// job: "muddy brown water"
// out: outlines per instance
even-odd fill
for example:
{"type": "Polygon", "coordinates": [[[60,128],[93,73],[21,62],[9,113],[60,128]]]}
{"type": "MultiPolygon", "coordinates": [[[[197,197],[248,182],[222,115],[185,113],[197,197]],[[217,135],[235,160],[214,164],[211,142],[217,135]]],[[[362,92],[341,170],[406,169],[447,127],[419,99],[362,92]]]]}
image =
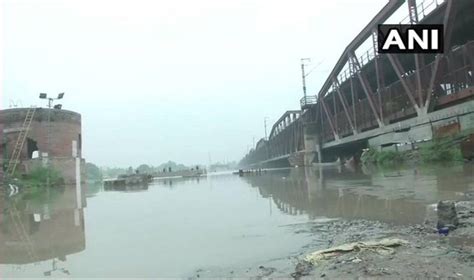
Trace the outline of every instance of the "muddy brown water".
{"type": "Polygon", "coordinates": [[[429,211],[429,206],[441,199],[472,200],[474,193],[474,165],[466,164],[457,166],[405,168],[400,170],[350,170],[335,167],[280,169],[241,177],[226,173],[210,175],[206,178],[176,179],[159,179],[149,185],[106,190],[101,186],[66,186],[64,190],[51,192],[39,197],[29,197],[21,194],[3,198],[0,219],[0,277],[42,277],[50,275],[57,277],[186,277],[203,268],[258,266],[259,263],[288,256],[298,252],[315,237],[310,234],[298,234],[291,225],[323,221],[329,218],[374,220],[394,224],[415,224],[423,222],[429,211]]]}

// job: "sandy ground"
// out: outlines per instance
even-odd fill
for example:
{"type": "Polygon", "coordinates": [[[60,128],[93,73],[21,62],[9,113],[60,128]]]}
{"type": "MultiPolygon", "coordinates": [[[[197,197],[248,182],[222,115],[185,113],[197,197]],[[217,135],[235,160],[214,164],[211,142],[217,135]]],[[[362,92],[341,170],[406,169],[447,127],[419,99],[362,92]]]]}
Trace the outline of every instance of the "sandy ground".
{"type": "Polygon", "coordinates": [[[200,268],[189,277],[193,279],[222,277],[229,278],[251,278],[255,279],[270,278],[283,278],[306,279],[322,278],[333,279],[374,279],[378,278],[401,279],[474,279],[474,201],[465,201],[457,204],[457,211],[460,224],[456,230],[450,232],[447,236],[439,235],[436,230],[436,212],[428,216],[423,224],[407,226],[395,226],[374,221],[358,220],[347,221],[341,220],[294,225],[295,234],[311,234],[315,240],[291,256],[284,256],[280,259],[276,259],[250,267],[214,268],[200,268]],[[318,262],[316,266],[303,261],[306,255],[317,250],[324,249],[347,243],[372,240],[379,240],[383,238],[398,238],[406,240],[408,244],[395,247],[392,254],[380,254],[372,250],[354,251],[347,253],[342,253],[329,259],[318,262]]]}

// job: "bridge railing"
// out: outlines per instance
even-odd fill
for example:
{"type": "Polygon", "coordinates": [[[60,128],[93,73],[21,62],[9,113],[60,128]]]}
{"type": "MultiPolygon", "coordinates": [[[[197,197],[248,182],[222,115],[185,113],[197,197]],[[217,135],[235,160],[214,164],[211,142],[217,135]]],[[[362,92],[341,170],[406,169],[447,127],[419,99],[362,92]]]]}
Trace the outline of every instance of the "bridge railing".
{"type": "MultiPolygon", "coordinates": [[[[417,13],[418,21],[420,21],[425,17],[428,15],[444,2],[446,1],[444,0],[422,0],[421,2],[417,1],[417,13]]],[[[400,22],[400,24],[409,24],[410,22],[410,15],[406,15],[400,22]]]]}
{"type": "MultiPolygon", "coordinates": [[[[456,48],[442,57],[439,63],[438,72],[439,77],[436,82],[432,94],[437,97],[432,100],[432,109],[436,110],[460,101],[461,99],[470,98],[474,95],[473,91],[468,89],[474,87],[474,78],[472,74],[474,67],[472,63],[474,60],[474,40],[464,45],[456,48]]],[[[398,80],[379,90],[379,95],[374,95],[373,101],[374,106],[381,117],[382,121],[386,124],[392,123],[415,116],[416,112],[414,106],[408,97],[406,90],[403,86],[401,81],[398,80]]],[[[354,116],[353,111],[355,108],[355,119],[352,120],[358,131],[364,131],[372,129],[378,126],[374,113],[366,98],[357,101],[355,104],[348,104],[349,116],[354,116]]],[[[337,115],[334,111],[333,98],[328,98],[327,102],[327,106],[329,113],[332,117],[333,126],[335,131],[341,138],[351,134],[351,129],[344,111],[340,106],[336,106],[337,110],[337,115]]],[[[434,61],[419,70],[422,83],[422,107],[426,99],[427,92],[429,82],[434,70],[434,61]]],[[[402,77],[411,89],[410,93],[420,107],[419,101],[418,90],[416,86],[416,71],[411,71],[402,77]]],[[[329,142],[335,139],[334,134],[325,115],[321,126],[323,142],[329,142]]]]}
{"type": "Polygon", "coordinates": [[[317,97],[315,96],[306,96],[300,99],[300,103],[301,109],[306,109],[313,105],[317,103],[317,97]]]}
{"type": "MultiPolygon", "coordinates": [[[[473,75],[474,67],[474,40],[461,46],[456,47],[441,57],[438,68],[438,77],[435,82],[432,94],[437,97],[432,97],[432,110],[438,110],[474,96],[474,79],[473,75]]],[[[401,81],[398,80],[380,89],[378,94],[374,94],[373,99],[376,110],[382,109],[380,113],[385,124],[393,123],[398,121],[416,116],[416,112],[401,81]]],[[[355,116],[353,123],[359,132],[370,130],[379,126],[367,98],[362,98],[353,104],[349,98],[347,108],[351,117],[355,116]]],[[[247,156],[248,162],[257,162],[278,155],[282,155],[282,151],[288,152],[288,148],[283,147],[285,138],[289,139],[288,132],[298,124],[292,123],[285,129],[281,135],[269,140],[264,149],[258,149],[247,156]]],[[[334,102],[337,98],[326,99],[328,112],[332,117],[335,131],[341,138],[351,134],[351,128],[345,113],[339,103],[334,110],[334,102]]],[[[319,119],[317,124],[320,128],[323,142],[330,142],[336,139],[325,114],[321,114],[316,106],[312,106],[311,110],[308,110],[310,118],[305,117],[304,122],[313,122],[320,113],[323,117],[319,119]]],[[[422,92],[423,96],[422,101],[426,101],[427,90],[435,67],[433,62],[419,70],[421,79],[422,92]]],[[[411,89],[410,93],[419,104],[419,98],[416,84],[416,71],[410,70],[402,77],[411,89]]],[[[302,106],[318,103],[316,96],[308,96],[300,101],[302,106]]],[[[360,87],[356,86],[355,92],[361,92],[360,87]]],[[[298,146],[304,145],[298,142],[298,146]]]]}

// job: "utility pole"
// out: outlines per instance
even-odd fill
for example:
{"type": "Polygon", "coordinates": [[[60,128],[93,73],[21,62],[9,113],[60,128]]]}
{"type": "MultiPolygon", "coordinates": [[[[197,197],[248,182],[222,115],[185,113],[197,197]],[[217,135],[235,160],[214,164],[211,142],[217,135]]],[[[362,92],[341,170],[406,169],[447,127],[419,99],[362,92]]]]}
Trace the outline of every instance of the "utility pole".
{"type": "MultiPolygon", "coordinates": [[[[46,93],[40,93],[39,98],[42,99],[47,99],[48,101],[48,120],[47,118],[48,126],[47,139],[48,165],[49,163],[50,156],[51,152],[50,150],[51,134],[51,126],[50,121],[51,111],[54,99],[55,100],[63,99],[64,93],[59,93],[57,97],[55,98],[48,97],[46,93]]],[[[54,109],[61,109],[63,105],[59,104],[54,106],[54,109]]]]}
{"type": "Polygon", "coordinates": [[[306,100],[306,79],[305,79],[307,75],[305,73],[305,61],[311,62],[310,61],[312,60],[309,58],[301,58],[301,66],[302,76],[303,88],[303,92],[305,100],[306,100]]]}
{"type": "Polygon", "coordinates": [[[265,136],[265,140],[268,140],[267,133],[267,121],[268,117],[265,117],[264,120],[264,124],[265,136]]]}

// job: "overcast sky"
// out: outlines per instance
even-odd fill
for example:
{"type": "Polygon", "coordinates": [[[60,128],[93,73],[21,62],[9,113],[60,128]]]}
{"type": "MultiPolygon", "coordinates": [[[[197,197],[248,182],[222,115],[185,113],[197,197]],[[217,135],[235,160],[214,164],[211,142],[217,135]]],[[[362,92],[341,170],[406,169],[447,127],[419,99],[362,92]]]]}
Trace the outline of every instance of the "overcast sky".
{"type": "Polygon", "coordinates": [[[39,92],[55,93],[66,92],[62,108],[82,113],[83,153],[86,160],[104,166],[134,166],[144,163],[156,165],[169,160],[190,164],[199,163],[208,164],[209,153],[213,161],[238,160],[245,154],[248,145],[264,136],[263,117],[275,122],[286,110],[299,109],[299,100],[302,96],[300,65],[300,57],[311,57],[313,64],[307,68],[319,65],[308,77],[308,88],[311,95],[316,93],[345,47],[355,36],[388,1],[384,0],[237,0],[233,1],[211,0],[2,0],[2,5],[2,108],[9,108],[11,104],[46,106],[38,97],[39,92]]]}

